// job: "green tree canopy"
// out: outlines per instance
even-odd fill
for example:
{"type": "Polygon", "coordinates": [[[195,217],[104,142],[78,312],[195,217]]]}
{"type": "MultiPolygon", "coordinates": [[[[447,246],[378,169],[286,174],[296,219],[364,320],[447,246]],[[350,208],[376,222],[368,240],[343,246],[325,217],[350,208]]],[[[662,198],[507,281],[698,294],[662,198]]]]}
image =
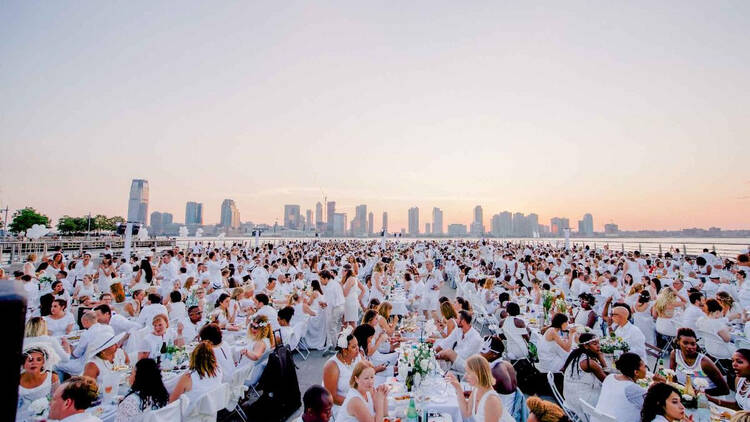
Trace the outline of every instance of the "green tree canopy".
{"type": "Polygon", "coordinates": [[[32,207],[27,207],[16,211],[13,215],[12,221],[9,227],[10,232],[17,233],[23,232],[29,229],[35,224],[40,224],[50,228],[50,221],[47,216],[39,213],[32,207]]]}

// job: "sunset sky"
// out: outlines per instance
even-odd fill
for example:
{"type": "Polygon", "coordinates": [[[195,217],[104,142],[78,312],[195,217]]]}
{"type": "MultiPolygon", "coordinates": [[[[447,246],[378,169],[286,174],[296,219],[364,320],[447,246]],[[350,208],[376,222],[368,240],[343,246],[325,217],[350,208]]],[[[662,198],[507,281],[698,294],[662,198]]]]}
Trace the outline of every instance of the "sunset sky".
{"type": "Polygon", "coordinates": [[[597,232],[610,221],[626,230],[720,226],[725,229],[750,227],[750,1],[708,1],[465,2],[445,1],[385,2],[137,2],[3,2],[0,15],[0,204],[15,209],[30,205],[50,216],[94,214],[125,215],[131,178],[144,178],[150,182],[150,211],[168,211],[184,222],[185,201],[204,202],[205,223],[217,223],[222,199],[234,198],[244,221],[282,223],[284,203],[310,208],[325,195],[352,218],[356,204],[368,204],[379,230],[381,212],[388,211],[391,231],[406,226],[408,207],[420,206],[420,225],[431,221],[432,206],[443,208],[445,223],[471,223],[473,206],[483,205],[486,226],[498,211],[536,212],[544,225],[554,216],[569,217],[573,226],[585,211],[593,214],[597,232]]]}

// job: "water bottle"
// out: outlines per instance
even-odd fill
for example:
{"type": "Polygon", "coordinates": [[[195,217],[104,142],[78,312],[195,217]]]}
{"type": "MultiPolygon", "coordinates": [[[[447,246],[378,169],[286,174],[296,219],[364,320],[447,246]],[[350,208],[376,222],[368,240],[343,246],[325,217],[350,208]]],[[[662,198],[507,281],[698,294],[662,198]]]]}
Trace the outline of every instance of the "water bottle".
{"type": "Polygon", "coordinates": [[[412,398],[411,397],[409,406],[406,415],[406,422],[419,422],[419,418],[418,413],[416,409],[414,398],[412,398]]]}

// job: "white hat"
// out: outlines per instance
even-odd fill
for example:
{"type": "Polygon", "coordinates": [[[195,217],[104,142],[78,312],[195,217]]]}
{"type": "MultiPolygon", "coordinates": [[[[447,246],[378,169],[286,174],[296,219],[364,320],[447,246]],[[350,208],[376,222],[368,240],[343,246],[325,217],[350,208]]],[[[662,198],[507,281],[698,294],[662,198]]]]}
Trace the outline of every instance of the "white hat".
{"type": "Polygon", "coordinates": [[[38,352],[42,353],[45,359],[43,367],[44,371],[52,369],[61,359],[50,344],[41,340],[35,341],[35,337],[29,337],[24,340],[23,349],[23,354],[26,355],[32,352],[38,352]]]}
{"type": "Polygon", "coordinates": [[[117,343],[124,337],[125,333],[122,333],[118,335],[113,335],[108,332],[99,332],[90,343],[87,352],[87,358],[89,359],[93,357],[102,351],[108,348],[117,343]]]}

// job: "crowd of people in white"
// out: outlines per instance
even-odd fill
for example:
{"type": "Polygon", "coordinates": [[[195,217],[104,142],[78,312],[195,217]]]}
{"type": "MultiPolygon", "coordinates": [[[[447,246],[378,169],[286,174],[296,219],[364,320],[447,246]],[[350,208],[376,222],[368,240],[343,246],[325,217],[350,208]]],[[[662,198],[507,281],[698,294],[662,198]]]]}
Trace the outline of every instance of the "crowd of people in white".
{"type": "Polygon", "coordinates": [[[477,422],[550,421],[616,416],[617,421],[688,420],[676,386],[694,383],[712,403],[736,410],[750,409],[750,318],[745,311],[750,303],[748,250],[736,257],[722,258],[707,251],[690,257],[675,249],[659,255],[577,246],[567,249],[550,245],[484,241],[313,241],[282,242],[254,247],[247,244],[222,245],[203,243],[115,259],[109,250],[94,259],[89,252],[74,258],[57,251],[43,256],[30,255],[22,268],[12,274],[0,269],[0,278],[22,280],[29,302],[20,382],[18,420],[33,420],[39,398],[49,400],[49,418],[70,421],[97,421],[99,416],[85,410],[105,394],[111,373],[128,372],[128,393],[119,399],[114,421],[131,421],[185,399],[193,404],[218,385],[232,381],[243,370],[245,384],[253,387],[263,373],[263,364],[278,343],[332,354],[322,369],[320,394],[306,403],[300,420],[379,422],[388,415],[388,392],[383,383],[397,370],[398,345],[405,340],[404,322],[413,317],[433,321],[437,330],[420,340],[431,345],[455,391],[460,414],[477,422]],[[189,365],[175,378],[166,380],[161,372],[171,355],[182,350],[189,354],[189,365]],[[557,397],[557,404],[530,395],[546,395],[557,397]],[[558,392],[545,374],[557,377],[558,392]]]}

